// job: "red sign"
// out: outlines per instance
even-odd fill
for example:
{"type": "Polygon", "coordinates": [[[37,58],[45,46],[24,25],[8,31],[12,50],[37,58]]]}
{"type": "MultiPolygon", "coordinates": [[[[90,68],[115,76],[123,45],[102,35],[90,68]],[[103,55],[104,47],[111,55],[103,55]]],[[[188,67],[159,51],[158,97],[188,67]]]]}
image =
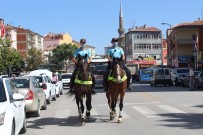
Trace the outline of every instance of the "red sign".
{"type": "Polygon", "coordinates": [[[155,64],[155,60],[149,60],[151,61],[147,60],[143,60],[137,61],[138,60],[134,60],[130,61],[127,61],[127,63],[132,64],[149,64],[154,65],[155,64]]]}

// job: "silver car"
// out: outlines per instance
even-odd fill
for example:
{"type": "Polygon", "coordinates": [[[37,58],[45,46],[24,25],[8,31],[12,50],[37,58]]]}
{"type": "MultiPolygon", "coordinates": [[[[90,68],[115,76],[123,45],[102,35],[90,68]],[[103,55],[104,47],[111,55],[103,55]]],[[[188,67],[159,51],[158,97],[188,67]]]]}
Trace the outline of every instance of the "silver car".
{"type": "Polygon", "coordinates": [[[36,116],[40,116],[40,111],[41,109],[46,110],[47,108],[46,96],[44,91],[42,89],[38,82],[35,78],[36,77],[27,76],[23,76],[25,77],[18,77],[9,79],[14,83],[16,87],[19,91],[25,98],[26,109],[26,113],[33,113],[35,117],[36,116]]]}

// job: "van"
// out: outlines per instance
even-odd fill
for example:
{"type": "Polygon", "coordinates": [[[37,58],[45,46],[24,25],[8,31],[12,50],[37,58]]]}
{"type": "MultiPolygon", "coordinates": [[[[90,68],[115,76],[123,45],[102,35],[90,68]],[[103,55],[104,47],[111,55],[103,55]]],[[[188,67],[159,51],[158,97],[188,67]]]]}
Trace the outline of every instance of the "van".
{"type": "Polygon", "coordinates": [[[154,67],[153,72],[151,79],[151,86],[152,86],[156,87],[158,83],[159,84],[163,84],[165,86],[172,86],[172,81],[171,77],[170,70],[169,68],[155,68],[154,67]]]}
{"type": "Polygon", "coordinates": [[[148,84],[151,82],[151,78],[153,73],[153,68],[149,68],[145,69],[140,69],[139,72],[139,82],[140,84],[144,83],[148,83],[148,84]]]}

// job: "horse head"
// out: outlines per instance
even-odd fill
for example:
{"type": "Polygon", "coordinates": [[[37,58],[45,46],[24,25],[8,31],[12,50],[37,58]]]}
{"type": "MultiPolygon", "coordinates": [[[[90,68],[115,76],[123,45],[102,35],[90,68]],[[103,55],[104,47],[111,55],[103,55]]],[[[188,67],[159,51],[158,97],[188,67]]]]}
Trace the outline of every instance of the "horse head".
{"type": "Polygon", "coordinates": [[[114,58],[113,56],[112,68],[112,72],[113,76],[117,79],[117,82],[121,82],[122,78],[121,78],[123,74],[123,68],[122,64],[123,66],[122,57],[120,58],[114,58]]]}
{"type": "Polygon", "coordinates": [[[79,71],[82,73],[86,73],[88,71],[88,67],[89,65],[87,61],[87,54],[84,55],[86,56],[80,56],[82,55],[78,54],[78,61],[79,71]]]}

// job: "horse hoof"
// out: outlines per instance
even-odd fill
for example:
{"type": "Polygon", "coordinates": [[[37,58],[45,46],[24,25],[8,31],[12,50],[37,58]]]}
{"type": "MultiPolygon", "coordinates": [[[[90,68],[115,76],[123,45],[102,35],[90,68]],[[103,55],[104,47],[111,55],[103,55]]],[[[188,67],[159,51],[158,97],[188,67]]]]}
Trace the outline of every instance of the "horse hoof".
{"type": "Polygon", "coordinates": [[[81,122],[81,126],[84,126],[85,124],[85,122],[81,122]]]}
{"type": "Polygon", "coordinates": [[[118,121],[118,123],[123,123],[123,122],[122,118],[119,118],[118,121]]]}

